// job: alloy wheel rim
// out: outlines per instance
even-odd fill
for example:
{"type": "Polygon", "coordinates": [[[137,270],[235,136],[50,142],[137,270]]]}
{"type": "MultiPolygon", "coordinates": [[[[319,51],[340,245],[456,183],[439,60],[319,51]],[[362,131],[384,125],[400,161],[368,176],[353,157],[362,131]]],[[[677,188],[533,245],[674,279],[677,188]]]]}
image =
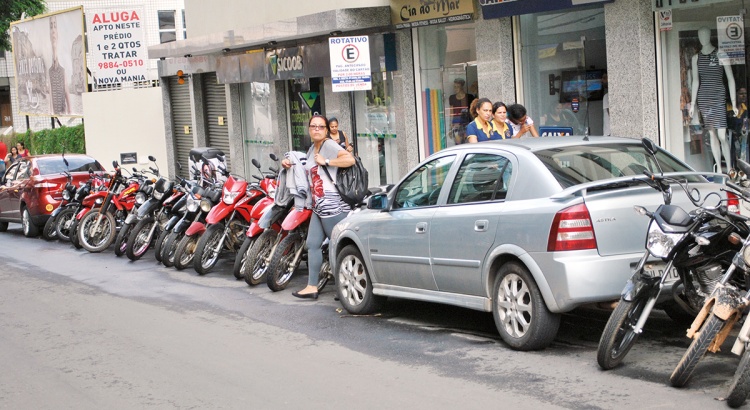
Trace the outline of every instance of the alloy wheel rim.
{"type": "Polygon", "coordinates": [[[523,337],[529,329],[533,317],[532,310],[531,293],[526,283],[521,277],[516,274],[511,273],[504,277],[501,282],[497,300],[496,302],[501,324],[506,333],[511,336],[517,338],[523,337]]]}
{"type": "Polygon", "coordinates": [[[218,258],[219,251],[215,249],[219,242],[221,237],[222,232],[219,232],[210,239],[206,245],[204,253],[202,255],[202,267],[207,268],[212,267],[218,258]]]}
{"type": "Polygon", "coordinates": [[[22,217],[23,230],[25,234],[28,234],[30,229],[30,223],[29,219],[30,217],[28,212],[25,208],[22,217]]]}
{"type": "Polygon", "coordinates": [[[341,287],[343,291],[343,297],[350,305],[357,306],[363,302],[368,284],[364,268],[362,262],[350,254],[342,262],[339,272],[339,277],[341,281],[341,287]]]}

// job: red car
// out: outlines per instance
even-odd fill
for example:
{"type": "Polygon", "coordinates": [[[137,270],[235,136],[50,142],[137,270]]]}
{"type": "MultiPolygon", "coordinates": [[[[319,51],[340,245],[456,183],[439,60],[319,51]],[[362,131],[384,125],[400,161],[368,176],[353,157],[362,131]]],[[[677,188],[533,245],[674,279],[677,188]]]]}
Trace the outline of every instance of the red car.
{"type": "Polygon", "coordinates": [[[61,154],[51,154],[23,158],[10,166],[0,180],[0,231],[6,231],[9,222],[22,223],[24,236],[31,237],[38,235],[40,227],[44,226],[51,213],[61,203],[63,190],[67,182],[66,171],[70,172],[73,179],[72,183],[77,187],[89,179],[89,169],[100,175],[104,170],[100,163],[90,156],[78,154],[66,154],[67,167],[61,154]]]}

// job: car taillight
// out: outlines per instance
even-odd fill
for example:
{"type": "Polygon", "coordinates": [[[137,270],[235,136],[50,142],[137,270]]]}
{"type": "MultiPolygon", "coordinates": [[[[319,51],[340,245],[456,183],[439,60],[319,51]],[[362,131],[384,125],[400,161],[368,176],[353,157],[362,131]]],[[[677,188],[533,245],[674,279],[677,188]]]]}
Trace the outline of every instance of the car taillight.
{"type": "Polygon", "coordinates": [[[580,204],[561,210],[555,215],[550,232],[548,243],[548,251],[566,251],[575,250],[596,249],[597,245],[592,223],[588,210],[584,204],[580,204]]]}
{"type": "Polygon", "coordinates": [[[47,188],[48,191],[61,191],[61,186],[62,185],[54,183],[45,181],[43,182],[39,182],[35,183],[34,187],[37,188],[47,188]]]}
{"type": "Polygon", "coordinates": [[[727,209],[728,211],[736,214],[740,214],[740,202],[738,196],[731,192],[727,192],[727,209]]]}

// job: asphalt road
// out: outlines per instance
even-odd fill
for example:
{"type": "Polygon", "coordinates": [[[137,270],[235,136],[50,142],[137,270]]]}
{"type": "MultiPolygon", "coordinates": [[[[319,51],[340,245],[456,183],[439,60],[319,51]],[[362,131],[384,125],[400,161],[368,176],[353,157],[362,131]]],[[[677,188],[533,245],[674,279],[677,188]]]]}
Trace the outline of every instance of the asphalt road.
{"type": "MultiPolygon", "coordinates": [[[[703,359],[687,388],[669,388],[668,377],[689,343],[683,330],[661,314],[655,315],[623,366],[608,372],[599,371],[596,361],[596,346],[608,313],[587,309],[565,315],[559,336],[552,346],[540,352],[516,352],[501,343],[490,314],[453,307],[390,299],[381,314],[357,318],[342,312],[330,286],[315,303],[292,298],[290,290],[274,293],[262,285],[252,288],[233,278],[228,258],[214,273],[201,277],[191,270],[179,271],[156,264],[151,251],[137,262],[115,257],[111,249],[99,255],[77,250],[65,243],[23,238],[16,224],[0,237],[0,409],[114,409],[151,408],[282,409],[286,408],[337,409],[427,408],[431,409],[650,408],[726,408],[721,398],[739,360],[729,352],[729,340],[722,351],[703,359]]],[[[303,268],[289,289],[301,288],[306,279],[303,268]]]]}

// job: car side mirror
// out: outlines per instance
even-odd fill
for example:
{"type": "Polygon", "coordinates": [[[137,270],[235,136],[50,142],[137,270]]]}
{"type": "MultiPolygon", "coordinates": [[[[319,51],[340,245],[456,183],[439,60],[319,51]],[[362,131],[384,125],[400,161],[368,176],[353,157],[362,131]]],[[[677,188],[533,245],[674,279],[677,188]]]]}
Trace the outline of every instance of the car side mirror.
{"type": "Polygon", "coordinates": [[[372,196],[368,199],[367,206],[368,209],[379,210],[384,210],[388,208],[388,198],[386,193],[381,193],[372,196]]]}

